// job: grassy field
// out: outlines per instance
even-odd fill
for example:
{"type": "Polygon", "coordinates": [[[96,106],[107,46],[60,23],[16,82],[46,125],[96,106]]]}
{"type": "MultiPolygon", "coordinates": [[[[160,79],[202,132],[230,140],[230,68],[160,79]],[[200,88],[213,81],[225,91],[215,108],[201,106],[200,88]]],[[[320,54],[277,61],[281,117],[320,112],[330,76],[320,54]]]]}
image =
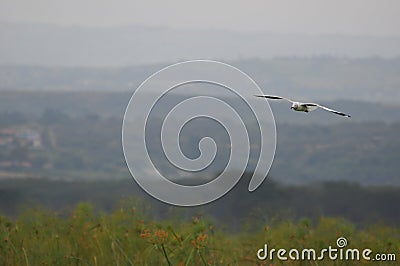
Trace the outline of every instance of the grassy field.
{"type": "MultiPolygon", "coordinates": [[[[230,232],[221,225],[200,214],[184,219],[177,210],[170,219],[161,221],[144,216],[143,205],[133,200],[126,200],[113,213],[101,213],[87,203],[80,203],[68,215],[41,209],[34,209],[23,211],[15,219],[0,215],[0,265],[7,265],[282,265],[342,265],[377,264],[377,261],[356,260],[348,261],[338,259],[333,261],[326,255],[323,260],[310,260],[296,261],[292,260],[284,261],[278,260],[275,253],[273,259],[259,260],[256,252],[267,244],[269,248],[299,249],[314,248],[317,252],[330,246],[338,248],[336,241],[340,237],[345,237],[349,243],[344,249],[348,248],[361,250],[368,248],[372,250],[370,257],[375,258],[376,253],[395,254],[398,261],[400,246],[400,229],[383,225],[360,227],[340,218],[322,217],[314,223],[305,218],[294,222],[282,220],[275,221],[258,228],[248,227],[238,232],[230,232]]],[[[380,265],[395,265],[396,262],[383,261],[380,265]]]]}

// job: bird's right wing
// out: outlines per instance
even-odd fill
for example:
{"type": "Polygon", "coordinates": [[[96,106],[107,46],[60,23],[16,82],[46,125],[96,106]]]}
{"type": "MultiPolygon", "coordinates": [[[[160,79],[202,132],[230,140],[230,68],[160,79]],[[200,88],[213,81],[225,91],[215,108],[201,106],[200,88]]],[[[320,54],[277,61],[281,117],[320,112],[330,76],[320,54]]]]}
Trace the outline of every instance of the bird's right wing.
{"type": "Polygon", "coordinates": [[[256,97],[271,99],[276,100],[285,100],[290,102],[293,103],[293,101],[289,99],[279,96],[269,95],[253,95],[256,97]]]}

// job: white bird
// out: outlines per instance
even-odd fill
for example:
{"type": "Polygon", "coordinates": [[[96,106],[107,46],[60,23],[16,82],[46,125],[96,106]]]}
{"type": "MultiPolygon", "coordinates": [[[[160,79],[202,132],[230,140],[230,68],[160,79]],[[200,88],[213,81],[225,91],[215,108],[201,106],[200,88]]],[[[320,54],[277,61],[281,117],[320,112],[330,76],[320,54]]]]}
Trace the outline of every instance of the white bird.
{"type": "Polygon", "coordinates": [[[253,96],[264,98],[276,100],[284,100],[288,101],[292,103],[291,109],[295,110],[296,111],[309,112],[317,109],[320,108],[333,113],[343,116],[347,117],[351,117],[350,115],[334,110],[316,103],[304,103],[291,100],[283,97],[270,95],[255,95],[253,96]]]}

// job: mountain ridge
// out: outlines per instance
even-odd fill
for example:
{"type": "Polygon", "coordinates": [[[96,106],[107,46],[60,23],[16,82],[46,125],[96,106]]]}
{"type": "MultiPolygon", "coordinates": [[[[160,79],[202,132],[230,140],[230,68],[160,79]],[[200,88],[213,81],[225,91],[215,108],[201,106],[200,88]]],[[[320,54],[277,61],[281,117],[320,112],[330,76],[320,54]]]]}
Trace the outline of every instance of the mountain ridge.
{"type": "Polygon", "coordinates": [[[52,66],[122,66],[159,63],[199,58],[207,59],[236,60],[247,58],[262,58],[266,59],[278,56],[308,56],[327,55],[352,58],[376,56],[389,58],[400,55],[400,36],[333,35],[318,35],[291,33],[252,32],[246,33],[238,31],[197,29],[178,29],[163,27],[135,26],[108,27],[104,28],[73,26],[63,26],[48,24],[29,24],[0,22],[0,34],[1,38],[0,55],[0,64],[10,64],[52,66]]]}

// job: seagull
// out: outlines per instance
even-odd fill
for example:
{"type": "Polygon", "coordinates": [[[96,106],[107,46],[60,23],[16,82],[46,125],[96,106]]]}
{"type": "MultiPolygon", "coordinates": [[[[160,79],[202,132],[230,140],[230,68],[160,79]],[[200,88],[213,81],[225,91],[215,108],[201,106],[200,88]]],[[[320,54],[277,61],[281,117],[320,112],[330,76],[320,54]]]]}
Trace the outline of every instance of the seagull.
{"type": "Polygon", "coordinates": [[[283,97],[270,95],[253,95],[256,97],[271,99],[276,100],[284,100],[288,101],[292,103],[291,109],[296,110],[294,111],[308,112],[313,111],[319,108],[323,109],[330,112],[346,117],[351,117],[350,115],[334,110],[316,103],[304,103],[291,100],[283,97]]]}

